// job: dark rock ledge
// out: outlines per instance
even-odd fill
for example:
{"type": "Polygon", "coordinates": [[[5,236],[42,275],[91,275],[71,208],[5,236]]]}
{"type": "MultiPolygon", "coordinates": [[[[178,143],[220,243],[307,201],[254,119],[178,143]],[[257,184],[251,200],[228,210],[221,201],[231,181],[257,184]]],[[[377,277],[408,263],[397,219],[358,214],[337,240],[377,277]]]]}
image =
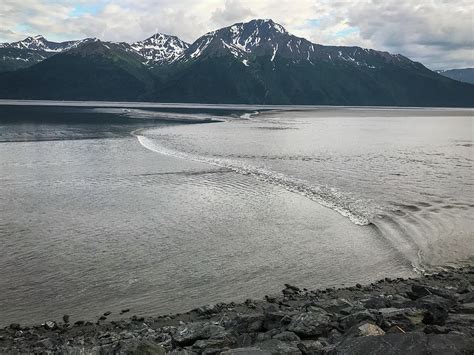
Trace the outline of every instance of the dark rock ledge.
{"type": "Polygon", "coordinates": [[[288,284],[279,297],[267,297],[263,300],[249,300],[240,304],[231,303],[205,306],[183,314],[155,317],[133,317],[117,321],[107,321],[110,312],[105,312],[95,323],[71,320],[66,315],[61,322],[47,321],[41,325],[28,327],[13,323],[0,331],[0,353],[93,354],[165,354],[367,354],[474,354],[474,266],[468,266],[463,268],[449,268],[436,274],[416,279],[386,279],[364,286],[358,284],[354,287],[309,291],[288,284]]]}

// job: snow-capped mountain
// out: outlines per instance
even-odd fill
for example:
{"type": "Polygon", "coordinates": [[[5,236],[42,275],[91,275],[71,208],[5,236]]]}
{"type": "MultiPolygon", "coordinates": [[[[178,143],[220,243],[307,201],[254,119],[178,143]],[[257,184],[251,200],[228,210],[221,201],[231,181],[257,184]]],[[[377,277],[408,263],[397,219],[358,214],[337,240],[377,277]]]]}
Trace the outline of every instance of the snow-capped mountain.
{"type": "Polygon", "coordinates": [[[388,53],[357,47],[325,46],[313,43],[305,39],[292,35],[282,26],[271,20],[256,19],[245,23],[238,23],[231,26],[207,33],[195,41],[183,54],[179,59],[185,62],[202,58],[224,56],[230,54],[248,67],[251,63],[253,58],[260,56],[267,56],[272,63],[277,57],[288,59],[294,62],[306,62],[314,65],[319,62],[339,62],[351,65],[373,68],[385,62],[394,62],[412,65],[412,61],[400,55],[392,55],[388,53]]]}
{"type": "Polygon", "coordinates": [[[49,41],[41,35],[36,35],[38,36],[28,37],[23,40],[15,42],[8,43],[4,43],[0,44],[0,48],[13,48],[22,49],[39,50],[49,52],[60,52],[68,49],[75,45],[80,41],[74,41],[57,42],[49,41]]]}
{"type": "Polygon", "coordinates": [[[144,65],[157,66],[174,62],[189,46],[189,44],[181,40],[177,37],[158,33],[145,40],[133,43],[131,47],[145,59],[144,65]]]}
{"type": "Polygon", "coordinates": [[[38,63],[58,53],[74,48],[91,39],[86,39],[73,41],[57,42],[49,41],[41,35],[30,37],[28,37],[20,41],[8,43],[0,43],[0,72],[14,70],[28,67],[38,63]]]}
{"type": "Polygon", "coordinates": [[[270,20],[258,19],[243,23],[239,23],[207,33],[190,45],[173,36],[157,34],[145,40],[130,44],[123,42],[108,42],[92,39],[55,43],[38,36],[0,46],[0,73],[0,98],[107,100],[141,100],[169,102],[289,104],[438,106],[473,106],[474,86],[446,78],[401,55],[357,47],[324,46],[290,34],[284,27],[270,20]]]}

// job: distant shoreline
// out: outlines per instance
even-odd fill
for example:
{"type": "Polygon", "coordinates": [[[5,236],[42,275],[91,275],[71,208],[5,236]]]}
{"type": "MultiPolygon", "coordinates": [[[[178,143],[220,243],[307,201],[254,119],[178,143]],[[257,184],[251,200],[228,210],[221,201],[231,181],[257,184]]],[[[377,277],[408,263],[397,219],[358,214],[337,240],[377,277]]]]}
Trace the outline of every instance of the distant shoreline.
{"type": "Polygon", "coordinates": [[[474,108],[470,107],[447,107],[443,106],[437,107],[415,106],[375,106],[333,105],[269,105],[247,104],[231,104],[225,103],[221,104],[201,103],[163,103],[153,102],[121,101],[83,101],[67,100],[63,101],[49,100],[22,100],[0,99],[0,105],[14,105],[37,106],[56,106],[79,107],[104,107],[137,108],[171,108],[204,109],[215,109],[246,110],[253,111],[258,110],[283,110],[287,111],[300,110],[335,109],[339,108],[344,109],[363,109],[384,110],[388,109],[393,110],[410,110],[414,109],[423,110],[440,110],[444,111],[455,110],[472,111],[474,108]]]}

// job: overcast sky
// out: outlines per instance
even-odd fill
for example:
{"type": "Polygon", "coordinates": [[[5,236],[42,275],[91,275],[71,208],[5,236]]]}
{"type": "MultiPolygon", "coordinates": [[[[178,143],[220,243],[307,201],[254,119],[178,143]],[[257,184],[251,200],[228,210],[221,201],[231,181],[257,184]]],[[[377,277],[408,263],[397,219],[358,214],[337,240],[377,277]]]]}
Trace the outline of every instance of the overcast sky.
{"type": "Polygon", "coordinates": [[[357,45],[402,54],[433,69],[474,67],[474,1],[470,0],[259,0],[139,0],[100,1],[82,0],[77,1],[61,0],[0,0],[0,42],[19,40],[29,35],[43,34],[49,40],[62,40],[95,37],[105,40],[132,42],[146,38],[157,32],[176,35],[189,43],[208,31],[255,18],[270,18],[284,26],[290,33],[307,38],[315,43],[337,45],[357,45]]]}

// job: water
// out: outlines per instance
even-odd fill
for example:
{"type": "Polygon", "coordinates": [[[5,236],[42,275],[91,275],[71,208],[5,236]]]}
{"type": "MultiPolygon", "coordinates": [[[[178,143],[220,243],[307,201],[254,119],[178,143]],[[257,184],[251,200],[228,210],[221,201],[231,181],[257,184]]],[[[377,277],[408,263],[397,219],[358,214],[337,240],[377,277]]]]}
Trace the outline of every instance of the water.
{"type": "Polygon", "coordinates": [[[237,300],[278,292],[286,281],[310,288],[369,282],[381,277],[414,276],[419,271],[474,256],[473,114],[471,110],[310,108],[299,111],[267,112],[252,116],[238,111],[246,108],[196,108],[163,114],[142,106],[138,110],[74,108],[14,107],[0,108],[0,236],[1,240],[0,313],[1,322],[39,322],[69,313],[76,319],[94,319],[104,312],[130,308],[134,314],[158,314],[184,311],[206,303],[237,300]],[[174,117],[182,121],[220,120],[225,122],[190,124],[162,120],[174,117]]]}

